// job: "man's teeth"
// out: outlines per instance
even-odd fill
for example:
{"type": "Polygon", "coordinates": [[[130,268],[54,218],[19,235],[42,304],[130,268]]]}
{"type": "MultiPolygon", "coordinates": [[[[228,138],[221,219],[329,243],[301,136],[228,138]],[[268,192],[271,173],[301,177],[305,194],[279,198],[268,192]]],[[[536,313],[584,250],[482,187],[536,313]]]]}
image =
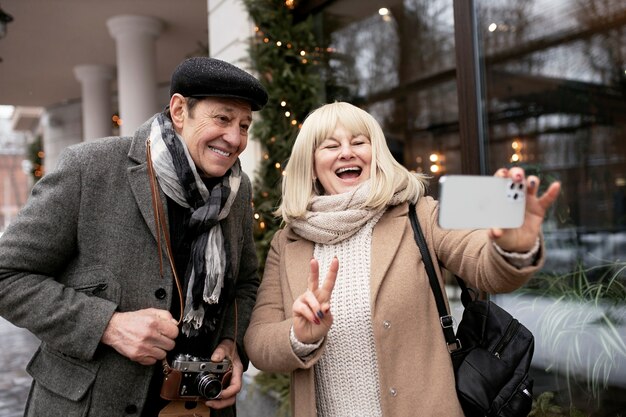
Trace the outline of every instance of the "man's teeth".
{"type": "Polygon", "coordinates": [[[209,149],[223,156],[227,156],[226,157],[230,156],[230,153],[223,151],[219,149],[213,147],[209,147],[209,149]]]}

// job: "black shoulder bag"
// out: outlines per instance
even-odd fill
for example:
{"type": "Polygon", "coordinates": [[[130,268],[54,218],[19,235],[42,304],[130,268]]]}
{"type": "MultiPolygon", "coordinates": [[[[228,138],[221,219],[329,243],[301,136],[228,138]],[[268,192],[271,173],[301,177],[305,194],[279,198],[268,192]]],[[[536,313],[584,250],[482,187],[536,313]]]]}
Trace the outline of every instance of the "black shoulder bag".
{"type": "Polygon", "coordinates": [[[464,307],[463,315],[455,337],[452,317],[447,311],[444,299],[428,248],[415,213],[415,205],[410,205],[409,214],[416,242],[421,252],[440,316],[440,321],[454,368],[457,394],[466,417],[526,417],[531,410],[533,381],[528,374],[534,349],[534,338],[531,332],[508,313],[491,301],[477,299],[476,292],[468,288],[460,278],[455,277],[462,291],[461,300],[464,307]]]}

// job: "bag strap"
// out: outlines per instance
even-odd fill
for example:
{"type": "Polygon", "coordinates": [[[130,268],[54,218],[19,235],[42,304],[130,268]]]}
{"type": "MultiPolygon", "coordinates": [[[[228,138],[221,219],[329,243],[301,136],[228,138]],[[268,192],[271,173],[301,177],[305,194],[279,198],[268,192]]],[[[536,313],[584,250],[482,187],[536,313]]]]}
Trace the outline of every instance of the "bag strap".
{"type": "MultiPolygon", "coordinates": [[[[436,303],[439,314],[439,319],[446,342],[449,354],[461,348],[461,344],[454,334],[454,318],[448,313],[444,299],[429,251],[423,233],[416,215],[416,208],[415,204],[410,204],[409,209],[409,216],[414,234],[414,238],[421,253],[431,287],[436,303]]],[[[463,282],[462,291],[468,291],[463,282]]]]}

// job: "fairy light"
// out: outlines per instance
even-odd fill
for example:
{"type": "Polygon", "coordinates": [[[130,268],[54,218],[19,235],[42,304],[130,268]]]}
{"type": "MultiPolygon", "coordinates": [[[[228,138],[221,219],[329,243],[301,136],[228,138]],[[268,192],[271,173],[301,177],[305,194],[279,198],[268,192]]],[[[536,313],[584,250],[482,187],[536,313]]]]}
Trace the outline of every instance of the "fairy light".
{"type": "Polygon", "coordinates": [[[513,140],[511,144],[511,148],[513,149],[513,153],[510,158],[511,163],[512,162],[518,162],[522,161],[522,148],[523,146],[521,141],[516,138],[516,139],[513,140]]]}
{"type": "Polygon", "coordinates": [[[281,101],[280,105],[282,106],[280,107],[285,107],[287,103],[285,103],[287,102],[283,100],[284,101],[281,101]]]}
{"type": "Polygon", "coordinates": [[[431,164],[429,168],[432,173],[439,173],[443,172],[442,164],[443,162],[443,156],[435,152],[429,155],[429,160],[431,164]]]}

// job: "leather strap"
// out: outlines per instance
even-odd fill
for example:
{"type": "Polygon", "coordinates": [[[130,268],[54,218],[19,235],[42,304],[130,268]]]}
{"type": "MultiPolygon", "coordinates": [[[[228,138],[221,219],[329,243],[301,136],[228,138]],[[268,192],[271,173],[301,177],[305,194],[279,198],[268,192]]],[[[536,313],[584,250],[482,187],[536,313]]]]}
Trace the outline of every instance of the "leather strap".
{"type": "MultiPolygon", "coordinates": [[[[146,158],[151,191],[151,195],[157,238],[157,243],[159,256],[160,272],[161,277],[163,277],[163,263],[162,258],[161,233],[165,242],[166,250],[167,255],[174,278],[179,296],[180,310],[180,314],[177,323],[180,327],[183,317],[184,310],[183,302],[182,287],[175,268],[173,252],[172,252],[169,232],[165,218],[165,212],[162,201],[159,194],[159,189],[156,176],[154,171],[151,154],[151,142],[149,138],[146,141],[146,158]]],[[[237,301],[235,296],[234,303],[235,324],[234,347],[236,350],[238,323],[238,316],[237,301]]],[[[169,374],[172,370],[166,358],[162,360],[164,374],[169,374]]]]}
{"type": "MultiPolygon", "coordinates": [[[[461,348],[461,344],[454,334],[454,318],[448,313],[442,292],[426,242],[423,233],[416,215],[416,208],[415,204],[410,204],[409,209],[409,216],[414,234],[414,238],[421,253],[423,262],[428,276],[430,285],[435,299],[440,318],[439,319],[443,332],[448,350],[451,353],[461,348]]],[[[467,289],[463,284],[462,291],[467,291],[467,289]]]]}

